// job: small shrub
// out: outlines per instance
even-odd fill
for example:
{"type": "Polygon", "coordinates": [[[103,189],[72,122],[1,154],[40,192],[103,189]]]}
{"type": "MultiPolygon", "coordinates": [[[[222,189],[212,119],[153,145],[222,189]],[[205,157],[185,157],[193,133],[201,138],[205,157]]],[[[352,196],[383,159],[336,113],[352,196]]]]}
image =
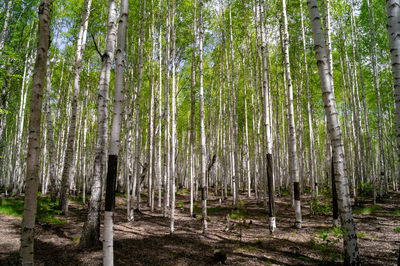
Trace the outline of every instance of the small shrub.
{"type": "Polygon", "coordinates": [[[373,189],[374,191],[373,184],[369,183],[363,183],[365,184],[361,184],[361,191],[360,196],[366,197],[368,196],[372,196],[373,194],[373,189]]]}
{"type": "Polygon", "coordinates": [[[176,205],[178,207],[183,207],[184,206],[184,202],[177,202],[176,205]]]}
{"type": "Polygon", "coordinates": [[[311,188],[309,187],[305,187],[304,189],[304,193],[309,194],[311,193],[311,188]]]}
{"type": "Polygon", "coordinates": [[[229,218],[234,219],[242,219],[245,217],[238,211],[233,211],[231,215],[230,214],[229,218]]]}
{"type": "Polygon", "coordinates": [[[358,232],[357,235],[358,238],[361,238],[365,237],[365,233],[363,232],[358,232]]]}
{"type": "Polygon", "coordinates": [[[180,190],[179,190],[175,193],[178,195],[183,195],[190,192],[188,189],[182,189],[180,190]]]}
{"type": "Polygon", "coordinates": [[[327,260],[332,262],[337,260],[337,259],[342,257],[341,254],[336,253],[334,249],[333,248],[335,244],[336,244],[343,239],[343,230],[339,227],[334,227],[327,230],[322,230],[318,233],[316,237],[312,237],[311,240],[310,240],[313,246],[313,249],[318,250],[321,255],[322,256],[327,260]]]}
{"type": "Polygon", "coordinates": [[[394,210],[393,213],[395,215],[400,215],[400,210],[398,209],[396,210],[394,210]]]}
{"type": "Polygon", "coordinates": [[[284,196],[290,195],[290,191],[287,189],[282,188],[281,191],[281,195],[284,196]]]}
{"type": "Polygon", "coordinates": [[[315,199],[313,200],[312,209],[313,213],[324,214],[326,214],[332,211],[332,210],[331,206],[327,203],[325,203],[319,200],[319,199],[315,199]]]}
{"type": "Polygon", "coordinates": [[[395,232],[400,233],[400,227],[396,227],[395,230],[395,232]]]}

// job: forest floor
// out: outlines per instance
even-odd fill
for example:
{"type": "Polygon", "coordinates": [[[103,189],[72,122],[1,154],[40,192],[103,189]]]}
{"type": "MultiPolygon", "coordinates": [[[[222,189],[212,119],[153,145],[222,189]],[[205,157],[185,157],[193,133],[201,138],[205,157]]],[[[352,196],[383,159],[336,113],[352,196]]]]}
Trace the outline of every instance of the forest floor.
{"type": "MultiPolygon", "coordinates": [[[[114,255],[115,265],[208,265],[217,264],[213,254],[215,248],[227,253],[226,265],[303,265],[338,264],[342,262],[343,245],[342,234],[339,228],[332,228],[330,205],[328,196],[320,195],[318,204],[314,204],[314,214],[310,213],[309,196],[304,195],[302,205],[303,220],[302,229],[294,229],[294,213],[289,195],[276,198],[277,229],[272,236],[269,232],[268,217],[253,198],[248,199],[245,192],[240,197],[239,209],[232,208],[232,200],[226,200],[220,207],[218,199],[210,194],[208,202],[209,227],[207,236],[202,236],[201,211],[201,203],[195,205],[196,218],[189,216],[189,194],[185,191],[179,191],[176,199],[177,205],[174,235],[169,234],[170,220],[162,216],[162,210],[158,209],[152,214],[146,206],[144,193],[141,212],[135,213],[135,222],[126,222],[126,202],[124,197],[117,197],[114,233],[114,255]]],[[[357,231],[360,255],[363,265],[396,265],[400,241],[400,193],[391,193],[374,207],[370,200],[361,201],[361,204],[353,209],[357,231]]],[[[35,264],[40,265],[102,265],[102,245],[86,251],[79,249],[78,245],[86,210],[85,206],[76,201],[70,201],[70,217],[57,216],[47,222],[38,222],[36,226],[35,253],[35,264]]],[[[11,265],[18,264],[18,255],[21,218],[10,215],[0,214],[0,265],[11,265]]]]}

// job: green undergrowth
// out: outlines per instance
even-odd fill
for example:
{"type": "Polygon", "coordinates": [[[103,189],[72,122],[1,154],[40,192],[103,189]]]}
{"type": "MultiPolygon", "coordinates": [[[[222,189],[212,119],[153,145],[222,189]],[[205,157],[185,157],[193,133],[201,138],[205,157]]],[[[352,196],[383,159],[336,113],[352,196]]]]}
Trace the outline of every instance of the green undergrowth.
{"type": "MultiPolygon", "coordinates": [[[[37,208],[36,223],[64,224],[69,223],[61,218],[57,217],[57,215],[61,214],[61,210],[57,210],[58,201],[54,202],[55,203],[51,202],[50,198],[46,197],[38,197],[37,208]]],[[[19,197],[0,198],[0,212],[3,214],[19,217],[23,217],[24,205],[24,197],[23,196],[19,197]]]]}
{"type": "Polygon", "coordinates": [[[400,227],[396,227],[395,230],[396,233],[400,233],[400,227]]]}
{"type": "MultiPolygon", "coordinates": [[[[214,214],[230,210],[230,208],[217,206],[215,207],[211,207],[207,208],[207,214],[214,214]]],[[[202,208],[198,206],[200,204],[194,204],[193,212],[194,211],[196,213],[200,213],[202,212],[202,208]]],[[[178,206],[179,202],[177,205],[178,206]]]]}
{"type": "Polygon", "coordinates": [[[175,193],[178,195],[182,195],[190,193],[190,190],[186,189],[183,189],[179,190],[175,193]]]}
{"type": "Polygon", "coordinates": [[[356,214],[370,214],[372,215],[377,214],[375,213],[383,208],[377,205],[372,205],[374,206],[370,206],[363,208],[354,208],[353,212],[356,214]]]}
{"type": "Polygon", "coordinates": [[[365,183],[361,184],[361,189],[360,196],[365,197],[373,196],[373,190],[374,192],[373,184],[369,183],[365,183]]]}
{"type": "Polygon", "coordinates": [[[326,214],[330,212],[332,212],[332,208],[328,202],[322,200],[316,199],[314,199],[312,205],[312,212],[316,214],[326,214]]]}
{"type": "Polygon", "coordinates": [[[394,210],[392,213],[395,215],[400,215],[400,209],[396,209],[398,210],[394,210]]]}
{"type": "Polygon", "coordinates": [[[244,246],[239,247],[235,249],[234,248],[234,253],[238,253],[255,252],[259,250],[259,248],[258,247],[250,245],[246,245],[244,246]]]}
{"type": "MultiPolygon", "coordinates": [[[[80,204],[83,204],[83,197],[84,196],[80,195],[77,197],[70,197],[69,200],[76,202],[80,204]]],[[[85,198],[86,198],[86,202],[88,202],[90,199],[90,195],[86,195],[85,198]]]]}
{"type": "Polygon", "coordinates": [[[244,201],[240,200],[239,199],[236,209],[232,210],[231,214],[230,214],[229,218],[234,219],[244,219],[247,213],[247,211],[246,206],[244,201]]]}
{"type": "Polygon", "coordinates": [[[343,234],[344,234],[343,230],[339,227],[333,227],[326,230],[322,230],[317,233],[317,235],[312,237],[310,241],[314,250],[317,250],[322,257],[327,261],[332,262],[336,261],[338,259],[342,259],[342,255],[335,250],[334,246],[343,239],[343,234]]]}

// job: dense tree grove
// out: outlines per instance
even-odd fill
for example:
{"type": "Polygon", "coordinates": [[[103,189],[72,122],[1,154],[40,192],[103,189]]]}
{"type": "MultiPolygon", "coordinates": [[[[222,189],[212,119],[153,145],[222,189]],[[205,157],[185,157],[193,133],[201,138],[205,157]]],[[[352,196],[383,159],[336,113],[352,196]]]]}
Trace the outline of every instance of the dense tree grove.
{"type": "Polygon", "coordinates": [[[183,188],[190,191],[190,215],[193,215],[194,204],[200,201],[203,234],[208,233],[207,200],[211,194],[237,208],[242,197],[254,198],[268,214],[271,234],[280,225],[275,212],[275,199],[288,190],[292,196],[293,223],[298,230],[302,228],[303,195],[311,194],[311,205],[316,203],[322,189],[330,188],[337,211],[332,224],[343,226],[344,262],[355,265],[361,264],[351,206],[368,190],[375,204],[391,191],[398,191],[400,183],[400,40],[400,4],[398,0],[340,0],[275,1],[267,0],[111,0],[107,1],[75,0],[64,1],[52,0],[1,0],[0,8],[0,191],[7,196],[25,195],[20,255],[24,264],[33,264],[33,244],[37,194],[48,195],[57,202],[62,214],[68,216],[69,197],[80,197],[88,210],[79,245],[84,248],[99,244],[102,205],[105,201],[104,230],[104,265],[113,265],[113,220],[116,191],[126,198],[126,219],[135,222],[135,212],[148,207],[151,212],[159,210],[170,219],[170,234],[175,230],[176,191],[183,188]]]}

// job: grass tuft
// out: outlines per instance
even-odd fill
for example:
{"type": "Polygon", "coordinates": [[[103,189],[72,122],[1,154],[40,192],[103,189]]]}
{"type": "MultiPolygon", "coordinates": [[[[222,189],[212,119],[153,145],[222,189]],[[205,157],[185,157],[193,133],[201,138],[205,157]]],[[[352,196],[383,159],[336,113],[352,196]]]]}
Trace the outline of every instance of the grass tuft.
{"type": "Polygon", "coordinates": [[[371,206],[359,209],[357,208],[355,208],[353,212],[356,214],[369,214],[374,215],[376,212],[377,211],[382,209],[383,208],[377,205],[372,205],[374,206],[371,206]]]}
{"type": "MultiPolygon", "coordinates": [[[[46,197],[38,197],[37,207],[36,222],[43,223],[59,224],[64,224],[69,223],[63,219],[55,216],[61,214],[61,210],[57,210],[56,208],[58,205],[58,201],[54,202],[51,202],[50,198],[46,197]]],[[[23,217],[24,205],[24,197],[23,196],[19,197],[0,198],[0,212],[4,214],[19,217],[23,217]]]]}

